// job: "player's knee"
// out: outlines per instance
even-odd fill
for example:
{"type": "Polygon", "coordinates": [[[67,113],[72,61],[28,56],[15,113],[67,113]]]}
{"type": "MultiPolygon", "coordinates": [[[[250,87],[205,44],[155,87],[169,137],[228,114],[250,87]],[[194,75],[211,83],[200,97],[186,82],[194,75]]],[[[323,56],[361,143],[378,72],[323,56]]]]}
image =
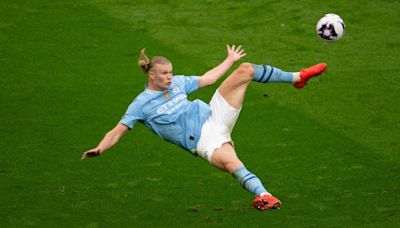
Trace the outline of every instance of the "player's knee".
{"type": "Polygon", "coordinates": [[[254,69],[253,64],[245,62],[243,64],[242,62],[238,68],[238,70],[239,70],[241,74],[249,75],[253,75],[254,73],[254,69]]]}
{"type": "Polygon", "coordinates": [[[245,62],[246,63],[243,63],[238,67],[237,72],[241,79],[248,81],[251,81],[253,79],[254,69],[253,64],[245,62]]]}

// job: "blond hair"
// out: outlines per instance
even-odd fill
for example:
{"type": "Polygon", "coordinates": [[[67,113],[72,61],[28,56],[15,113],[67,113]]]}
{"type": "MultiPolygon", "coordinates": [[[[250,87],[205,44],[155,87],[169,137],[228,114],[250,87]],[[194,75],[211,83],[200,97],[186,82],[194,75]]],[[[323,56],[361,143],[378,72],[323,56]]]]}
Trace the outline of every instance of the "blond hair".
{"type": "Polygon", "coordinates": [[[150,59],[145,53],[145,48],[143,48],[140,53],[140,56],[138,61],[138,65],[146,74],[157,64],[170,64],[171,62],[166,58],[162,56],[155,56],[150,59]]]}

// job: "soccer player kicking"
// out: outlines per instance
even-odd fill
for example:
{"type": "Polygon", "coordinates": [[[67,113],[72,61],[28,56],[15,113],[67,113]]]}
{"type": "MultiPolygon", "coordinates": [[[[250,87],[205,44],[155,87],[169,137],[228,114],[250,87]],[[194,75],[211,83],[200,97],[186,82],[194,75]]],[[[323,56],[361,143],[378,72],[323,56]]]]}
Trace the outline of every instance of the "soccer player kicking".
{"type": "Polygon", "coordinates": [[[156,56],[150,59],[145,54],[143,49],[140,54],[139,65],[148,77],[148,81],[144,91],[137,96],[129,106],[125,114],[117,125],[105,135],[97,147],[84,152],[81,159],[98,156],[118,142],[121,137],[139,121],[143,123],[161,138],[185,149],[195,156],[200,156],[210,162],[214,166],[231,174],[240,184],[244,188],[255,195],[253,206],[258,210],[278,209],[281,205],[280,200],[270,194],[265,188],[258,177],[254,174],[247,170],[236,154],[231,137],[231,133],[241,110],[247,88],[251,81],[263,83],[281,82],[292,83],[294,87],[299,89],[304,87],[309,79],[324,72],[328,64],[321,63],[302,70],[298,72],[286,72],[270,65],[257,65],[249,63],[243,63],[231,74],[226,78],[215,92],[209,104],[207,104],[200,100],[188,101],[187,94],[213,84],[219,80],[232,65],[246,55],[241,46],[227,46],[227,57],[222,63],[200,76],[185,76],[181,75],[173,76],[173,68],[171,63],[166,57],[156,56]]]}

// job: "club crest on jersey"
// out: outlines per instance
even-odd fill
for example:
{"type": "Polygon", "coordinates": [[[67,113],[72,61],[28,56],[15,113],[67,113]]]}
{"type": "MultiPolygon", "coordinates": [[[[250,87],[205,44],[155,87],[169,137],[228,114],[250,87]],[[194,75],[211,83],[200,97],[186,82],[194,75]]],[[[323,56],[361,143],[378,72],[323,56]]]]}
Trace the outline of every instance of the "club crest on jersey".
{"type": "Polygon", "coordinates": [[[181,89],[177,86],[176,85],[173,89],[174,94],[175,93],[178,93],[180,90],[181,89]]]}

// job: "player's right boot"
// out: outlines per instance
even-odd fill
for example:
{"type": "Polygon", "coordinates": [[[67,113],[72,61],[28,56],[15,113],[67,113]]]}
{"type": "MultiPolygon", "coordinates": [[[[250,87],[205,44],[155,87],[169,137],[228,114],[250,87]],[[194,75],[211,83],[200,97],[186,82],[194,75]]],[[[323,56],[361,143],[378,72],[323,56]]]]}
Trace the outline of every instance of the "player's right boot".
{"type": "Polygon", "coordinates": [[[304,87],[307,84],[308,80],[323,73],[327,67],[327,64],[325,63],[320,63],[304,69],[303,68],[300,72],[300,82],[298,82],[294,84],[295,88],[300,89],[304,87]]]}
{"type": "Polygon", "coordinates": [[[264,211],[265,210],[275,209],[279,209],[281,205],[281,201],[275,197],[271,195],[265,195],[261,196],[256,196],[256,197],[253,201],[253,206],[258,210],[264,211]]]}

